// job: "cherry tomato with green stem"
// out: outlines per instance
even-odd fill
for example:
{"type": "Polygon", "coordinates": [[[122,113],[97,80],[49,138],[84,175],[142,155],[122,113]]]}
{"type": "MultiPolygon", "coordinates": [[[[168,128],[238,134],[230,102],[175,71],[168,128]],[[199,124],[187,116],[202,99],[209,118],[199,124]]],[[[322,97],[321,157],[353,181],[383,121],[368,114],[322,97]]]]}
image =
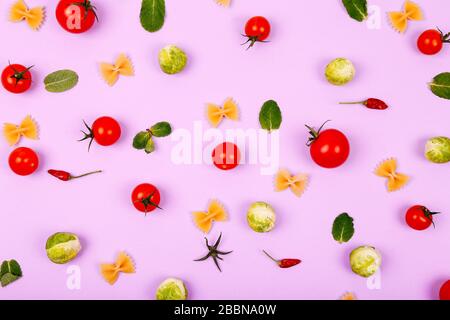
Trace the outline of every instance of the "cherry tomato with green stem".
{"type": "Polygon", "coordinates": [[[247,41],[242,45],[250,43],[247,49],[253,46],[257,42],[265,42],[269,35],[271,30],[271,26],[269,22],[265,17],[257,16],[250,18],[247,22],[245,26],[245,37],[247,37],[247,41]]]}
{"type": "Polygon", "coordinates": [[[84,137],[78,141],[89,140],[88,150],[90,150],[91,145],[94,140],[100,145],[105,146],[109,146],[113,144],[118,141],[121,135],[121,128],[118,122],[114,119],[110,117],[105,116],[99,118],[95,120],[91,128],[83,121],[88,131],[88,133],[82,130],[81,132],[84,134],[84,137]]]}
{"type": "Polygon", "coordinates": [[[406,222],[412,229],[419,230],[424,230],[428,228],[433,224],[434,227],[433,215],[439,214],[439,212],[432,212],[426,207],[422,205],[416,205],[409,208],[406,213],[405,218],[406,222]]]}
{"type": "Polygon", "coordinates": [[[92,1],[86,0],[60,0],[57,6],[56,11],[56,17],[58,22],[62,28],[71,33],[81,33],[85,32],[90,29],[98,18],[96,11],[96,7],[92,3],[92,1]]]}
{"type": "Polygon", "coordinates": [[[4,88],[10,92],[15,94],[22,93],[28,90],[31,86],[32,80],[32,76],[30,70],[33,66],[27,67],[20,64],[9,64],[3,71],[1,77],[2,84],[4,88]]]}
{"type": "Polygon", "coordinates": [[[439,29],[431,29],[423,32],[419,37],[417,41],[417,46],[420,52],[427,55],[433,55],[439,53],[442,49],[444,43],[450,43],[450,33],[445,34],[439,29]]]}
{"type": "Polygon", "coordinates": [[[145,213],[146,214],[156,209],[156,208],[161,209],[159,206],[161,198],[160,197],[160,193],[158,189],[152,184],[147,183],[143,183],[135,187],[136,188],[132,191],[131,200],[134,206],[137,210],[145,213]]]}

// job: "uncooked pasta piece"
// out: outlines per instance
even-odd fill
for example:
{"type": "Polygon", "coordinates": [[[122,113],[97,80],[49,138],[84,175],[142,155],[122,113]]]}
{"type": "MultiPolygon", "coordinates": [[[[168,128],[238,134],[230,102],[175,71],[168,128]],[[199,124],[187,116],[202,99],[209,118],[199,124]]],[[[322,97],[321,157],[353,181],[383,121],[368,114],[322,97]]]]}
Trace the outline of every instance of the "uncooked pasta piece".
{"type": "Polygon", "coordinates": [[[114,284],[117,280],[120,273],[135,273],[135,267],[132,258],[124,252],[120,252],[115,263],[111,264],[101,264],[101,273],[104,279],[110,284],[114,284]]]}
{"type": "Polygon", "coordinates": [[[224,117],[234,121],[238,120],[239,116],[239,111],[237,105],[232,98],[227,98],[222,107],[215,104],[207,103],[207,117],[212,126],[217,127],[220,123],[224,117]]]}
{"type": "Polygon", "coordinates": [[[215,0],[216,3],[225,7],[229,7],[231,3],[231,0],[215,0]]]}
{"type": "Polygon", "coordinates": [[[396,172],[397,168],[397,162],[395,158],[390,158],[380,163],[375,170],[375,175],[382,177],[387,178],[387,188],[389,192],[395,191],[400,189],[409,181],[409,177],[404,174],[396,172]]]}
{"type": "Polygon", "coordinates": [[[34,30],[38,30],[42,24],[45,16],[44,7],[40,6],[29,9],[23,0],[19,0],[11,6],[10,13],[9,17],[12,22],[19,22],[25,20],[29,27],[34,30]]]}
{"type": "Polygon", "coordinates": [[[223,206],[216,200],[212,200],[209,205],[207,212],[200,212],[202,211],[193,212],[194,223],[199,229],[205,233],[207,233],[211,230],[213,221],[223,221],[227,220],[227,214],[223,206]]]}
{"type": "Polygon", "coordinates": [[[407,0],[405,1],[403,11],[399,12],[389,12],[388,15],[391,25],[395,30],[401,33],[405,32],[407,28],[408,20],[423,20],[423,15],[421,9],[418,5],[413,2],[407,0]]]}
{"type": "Polygon", "coordinates": [[[276,175],[275,180],[275,191],[283,191],[290,188],[293,193],[298,197],[302,195],[306,188],[308,183],[308,175],[304,174],[291,175],[286,169],[280,169],[276,175]]]}
{"type": "Polygon", "coordinates": [[[38,127],[37,123],[33,120],[31,116],[27,115],[22,121],[19,125],[9,123],[5,123],[3,129],[3,134],[5,138],[10,146],[17,144],[22,136],[30,139],[37,140],[38,138],[38,127]]]}
{"type": "Polygon", "coordinates": [[[134,76],[134,71],[133,66],[130,59],[124,54],[120,54],[115,63],[116,64],[101,63],[100,66],[101,75],[108,85],[113,86],[118,79],[119,75],[128,76],[134,76]]]}
{"type": "Polygon", "coordinates": [[[351,292],[347,292],[343,294],[340,298],[340,300],[358,300],[356,296],[351,292]]]}

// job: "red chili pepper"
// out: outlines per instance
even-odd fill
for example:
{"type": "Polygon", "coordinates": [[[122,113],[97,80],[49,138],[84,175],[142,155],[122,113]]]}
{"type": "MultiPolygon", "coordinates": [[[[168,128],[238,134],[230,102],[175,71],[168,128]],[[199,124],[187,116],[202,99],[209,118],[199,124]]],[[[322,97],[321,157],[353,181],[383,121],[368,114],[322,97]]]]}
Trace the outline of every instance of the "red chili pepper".
{"type": "Polygon", "coordinates": [[[379,99],[374,98],[370,98],[368,99],[363,101],[355,102],[342,102],[339,104],[361,104],[365,106],[370,109],[380,110],[384,110],[388,108],[388,105],[383,101],[379,99]]]}
{"type": "Polygon", "coordinates": [[[47,172],[51,175],[63,181],[68,181],[70,180],[80,178],[89,175],[102,172],[101,170],[90,172],[77,176],[73,176],[68,172],[60,170],[55,170],[51,169],[47,172]]]}
{"type": "Polygon", "coordinates": [[[264,253],[281,268],[288,268],[292,267],[301,263],[301,260],[297,259],[293,259],[287,258],[289,259],[283,259],[279,260],[275,259],[271,256],[265,251],[263,250],[264,253]]]}

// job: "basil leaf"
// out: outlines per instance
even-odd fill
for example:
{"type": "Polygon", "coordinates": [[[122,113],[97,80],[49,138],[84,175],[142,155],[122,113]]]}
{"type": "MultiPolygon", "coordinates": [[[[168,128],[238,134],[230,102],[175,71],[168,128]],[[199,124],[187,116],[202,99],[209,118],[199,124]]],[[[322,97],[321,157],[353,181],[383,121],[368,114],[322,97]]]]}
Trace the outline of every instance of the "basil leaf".
{"type": "Polygon", "coordinates": [[[445,72],[439,74],[433,78],[433,80],[429,85],[432,92],[437,96],[444,99],[450,99],[450,72],[445,72]]]}
{"type": "Polygon", "coordinates": [[[150,130],[153,136],[158,137],[164,137],[170,135],[172,131],[171,127],[169,123],[162,121],[164,122],[159,122],[154,125],[150,128],[150,130]]]}
{"type": "Polygon", "coordinates": [[[152,138],[149,138],[145,147],[145,150],[144,150],[147,154],[152,153],[155,149],[155,147],[154,142],[152,138]]]}
{"type": "Polygon", "coordinates": [[[138,150],[143,149],[145,148],[151,136],[150,132],[146,131],[141,131],[134,137],[133,142],[133,147],[138,150]]]}
{"type": "Polygon", "coordinates": [[[343,4],[345,7],[350,17],[360,22],[364,21],[367,17],[368,16],[367,5],[367,1],[365,0],[342,0],[343,4]]]}
{"type": "Polygon", "coordinates": [[[45,89],[50,92],[63,92],[72,89],[78,82],[78,77],[77,73],[71,70],[60,70],[49,74],[44,78],[45,89]]]}
{"type": "Polygon", "coordinates": [[[164,23],[165,15],[165,0],[143,0],[142,3],[140,13],[140,20],[142,27],[146,30],[150,32],[155,32],[161,29],[164,23]]]}
{"type": "Polygon", "coordinates": [[[343,213],[341,214],[335,218],[332,229],[332,234],[334,239],[340,243],[347,242],[351,239],[354,233],[353,217],[350,217],[347,213],[343,213]]]}
{"type": "Polygon", "coordinates": [[[267,100],[263,105],[260,111],[259,116],[259,120],[262,128],[270,131],[275,129],[279,129],[282,121],[281,111],[277,103],[273,100],[267,100]]]}
{"type": "Polygon", "coordinates": [[[4,287],[20,278],[22,275],[21,267],[20,266],[16,260],[8,260],[10,261],[4,260],[0,268],[0,283],[2,287],[4,287]]]}

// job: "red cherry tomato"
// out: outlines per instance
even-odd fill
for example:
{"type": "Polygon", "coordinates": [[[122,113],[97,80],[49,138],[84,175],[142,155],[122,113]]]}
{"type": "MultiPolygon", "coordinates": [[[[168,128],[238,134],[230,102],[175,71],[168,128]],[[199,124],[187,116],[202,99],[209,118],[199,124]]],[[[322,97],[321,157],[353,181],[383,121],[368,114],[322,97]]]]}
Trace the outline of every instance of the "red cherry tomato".
{"type": "Polygon", "coordinates": [[[82,131],[85,135],[80,141],[90,139],[89,145],[88,149],[90,149],[93,139],[100,145],[105,146],[109,146],[113,144],[120,138],[121,134],[121,128],[118,122],[114,119],[110,117],[104,116],[106,117],[101,117],[94,121],[92,128],[90,127],[84,122],[85,125],[88,130],[88,133],[82,131]]]}
{"type": "Polygon", "coordinates": [[[32,80],[32,76],[30,70],[32,66],[28,68],[22,65],[18,64],[10,64],[3,70],[1,78],[3,87],[10,92],[15,93],[22,93],[26,91],[30,88],[32,80]]]}
{"type": "Polygon", "coordinates": [[[216,167],[222,170],[229,170],[234,168],[238,166],[240,159],[240,152],[236,144],[228,142],[223,142],[225,143],[220,144],[213,150],[212,155],[213,162],[216,167]]]}
{"type": "Polygon", "coordinates": [[[144,183],[137,186],[133,191],[131,197],[132,202],[135,208],[140,211],[147,213],[152,211],[157,208],[162,209],[159,207],[160,201],[160,193],[158,189],[154,185],[146,183],[144,183]]]}
{"type": "Polygon", "coordinates": [[[250,42],[249,48],[253,46],[255,42],[264,42],[268,37],[270,33],[271,29],[270,23],[265,17],[259,16],[255,16],[248,20],[245,26],[245,36],[249,39],[244,44],[250,42]]]}
{"type": "Polygon", "coordinates": [[[450,300],[450,280],[448,280],[441,286],[440,290],[439,295],[440,300],[450,300]]]}
{"type": "Polygon", "coordinates": [[[433,215],[438,214],[438,212],[432,212],[424,206],[420,205],[415,205],[407,210],[405,217],[406,223],[412,228],[416,230],[424,230],[428,228],[432,224],[434,225],[433,219],[433,215]]]}
{"type": "Polygon", "coordinates": [[[85,32],[91,28],[96,20],[99,21],[96,13],[96,9],[92,2],[88,0],[60,0],[57,6],[56,11],[56,17],[59,24],[67,31],[73,33],[81,33],[85,32]]]}
{"type": "Polygon", "coordinates": [[[37,155],[32,149],[24,147],[19,147],[12,151],[9,157],[9,165],[12,171],[17,174],[23,176],[29,175],[36,171],[39,165],[39,160],[37,155]]]}
{"type": "Polygon", "coordinates": [[[350,146],[348,140],[344,134],[338,130],[334,129],[329,129],[321,131],[326,122],[317,131],[310,127],[306,126],[310,131],[311,136],[308,141],[307,145],[310,146],[310,154],[314,162],[315,162],[320,166],[326,168],[334,168],[343,164],[348,158],[350,151],[350,146]]]}
{"type": "Polygon", "coordinates": [[[444,34],[439,30],[430,29],[423,32],[419,37],[417,41],[417,45],[419,50],[424,54],[428,55],[432,55],[436,54],[441,51],[442,47],[443,47],[443,43],[447,43],[450,42],[449,37],[450,39],[450,33],[444,34]]]}

